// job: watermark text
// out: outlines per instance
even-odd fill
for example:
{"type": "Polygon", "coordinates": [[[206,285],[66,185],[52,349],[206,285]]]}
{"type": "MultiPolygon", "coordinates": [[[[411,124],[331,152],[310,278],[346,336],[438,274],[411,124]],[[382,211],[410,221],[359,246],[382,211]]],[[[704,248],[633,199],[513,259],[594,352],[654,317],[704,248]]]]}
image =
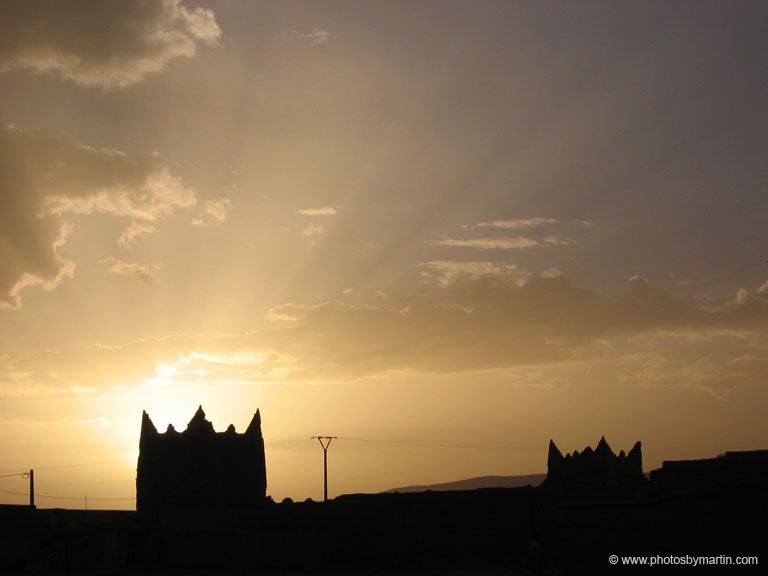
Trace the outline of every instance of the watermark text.
{"type": "Polygon", "coordinates": [[[729,556],[725,555],[709,556],[673,555],[631,556],[625,556],[611,555],[608,562],[612,565],[636,565],[659,566],[671,566],[675,565],[688,566],[731,565],[759,565],[758,556],[729,556]]]}

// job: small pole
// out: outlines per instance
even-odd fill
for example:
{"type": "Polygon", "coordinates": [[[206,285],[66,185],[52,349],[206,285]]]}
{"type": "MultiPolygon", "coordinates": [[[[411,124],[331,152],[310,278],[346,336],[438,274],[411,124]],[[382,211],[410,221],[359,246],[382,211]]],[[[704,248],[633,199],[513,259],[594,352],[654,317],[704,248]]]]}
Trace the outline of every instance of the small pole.
{"type": "Polygon", "coordinates": [[[34,497],[34,470],[30,469],[29,473],[30,487],[30,508],[35,508],[34,497]]]}
{"type": "Polygon", "coordinates": [[[338,437],[324,436],[313,436],[312,439],[317,439],[322,447],[324,452],[324,502],[328,501],[327,478],[327,450],[332,440],[338,437]]]}

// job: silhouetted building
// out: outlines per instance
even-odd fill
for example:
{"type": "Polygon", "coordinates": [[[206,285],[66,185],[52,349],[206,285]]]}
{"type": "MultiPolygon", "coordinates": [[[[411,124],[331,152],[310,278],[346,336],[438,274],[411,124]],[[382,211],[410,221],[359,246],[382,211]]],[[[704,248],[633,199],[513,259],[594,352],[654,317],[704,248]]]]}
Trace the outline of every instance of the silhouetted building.
{"type": "Polygon", "coordinates": [[[651,471],[651,482],[654,487],[667,490],[697,490],[733,486],[768,486],[768,450],[759,450],[755,451],[729,452],[715,458],[683,461],[663,461],[662,468],[651,471]]]}
{"type": "Polygon", "coordinates": [[[224,432],[216,433],[210,421],[206,420],[204,410],[200,406],[184,432],[178,433],[170,423],[165,433],[158,433],[148,414],[143,412],[137,473],[137,510],[225,507],[253,507],[263,503],[266,493],[266,479],[265,456],[260,414],[258,409],[244,434],[237,434],[232,424],[224,432]]]}
{"type": "Polygon", "coordinates": [[[547,484],[581,488],[613,487],[634,486],[640,485],[646,481],[642,469],[641,441],[637,442],[626,456],[623,450],[616,456],[603,436],[596,448],[586,447],[580,454],[577,450],[570,454],[563,455],[551,439],[549,443],[547,484]]]}

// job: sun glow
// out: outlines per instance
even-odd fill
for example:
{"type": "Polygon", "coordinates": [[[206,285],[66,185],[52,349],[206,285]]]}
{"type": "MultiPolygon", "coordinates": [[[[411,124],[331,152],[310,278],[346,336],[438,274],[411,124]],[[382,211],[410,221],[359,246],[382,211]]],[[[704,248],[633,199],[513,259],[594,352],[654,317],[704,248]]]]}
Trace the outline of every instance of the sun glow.
{"type": "Polygon", "coordinates": [[[171,424],[182,432],[200,404],[216,430],[245,429],[258,408],[263,416],[271,488],[280,496],[313,496],[320,453],[313,435],[408,440],[532,441],[532,451],[459,459],[433,448],[354,449],[341,442],[332,446],[334,490],[360,491],[491,474],[542,472],[550,436],[581,447],[599,437],[648,443],[646,466],[659,466],[664,458],[710,456],[768,438],[768,290],[765,145],[762,62],[750,56],[768,51],[751,6],[695,11],[638,2],[572,22],[555,3],[443,1],[438,11],[426,3],[355,3],[354,14],[313,1],[290,3],[175,1],[99,3],[99,13],[88,19],[69,2],[16,3],[0,17],[0,432],[5,441],[0,470],[137,458],[143,410],[161,433],[171,424]],[[653,441],[691,443],[674,455],[653,451],[653,441]]]}

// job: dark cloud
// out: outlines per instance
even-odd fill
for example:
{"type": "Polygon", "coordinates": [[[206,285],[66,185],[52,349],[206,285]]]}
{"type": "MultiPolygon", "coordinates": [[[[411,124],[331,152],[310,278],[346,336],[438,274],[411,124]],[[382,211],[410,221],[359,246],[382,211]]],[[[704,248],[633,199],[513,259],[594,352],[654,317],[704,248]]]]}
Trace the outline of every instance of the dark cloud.
{"type": "Polygon", "coordinates": [[[74,215],[107,214],[129,221],[127,233],[136,228],[136,222],[154,222],[180,208],[190,207],[197,203],[197,196],[155,159],[128,156],[115,150],[100,150],[76,145],[46,133],[29,133],[3,125],[0,129],[0,198],[3,208],[0,212],[0,307],[19,307],[21,289],[31,285],[41,285],[52,290],[64,277],[73,275],[74,263],[62,256],[62,250],[71,227],[65,219],[74,215]]]}
{"type": "Polygon", "coordinates": [[[17,307],[20,302],[19,290],[32,283],[55,284],[68,269],[67,262],[57,253],[56,244],[65,237],[66,231],[59,219],[41,213],[40,199],[34,180],[26,168],[24,156],[18,146],[13,142],[14,134],[4,127],[0,132],[0,202],[2,206],[0,213],[0,289],[0,307],[17,307]]]}
{"type": "Polygon", "coordinates": [[[0,71],[25,70],[41,74],[51,74],[81,85],[110,89],[126,87],[141,81],[148,74],[159,72],[173,59],[194,56],[198,42],[215,43],[221,34],[212,11],[200,8],[188,9],[181,0],[138,2],[118,0],[83,0],[63,2],[56,0],[30,0],[22,2],[3,2],[3,16],[0,20],[0,71]]]}
{"type": "MultiPolygon", "coordinates": [[[[606,297],[578,288],[561,277],[532,277],[522,285],[499,278],[466,278],[419,297],[381,297],[365,306],[331,302],[311,306],[286,303],[269,311],[275,326],[267,330],[211,337],[179,335],[133,341],[121,346],[95,346],[3,358],[0,390],[13,397],[25,394],[71,393],[73,386],[105,390],[114,386],[161,386],[192,381],[202,383],[338,382],[402,371],[443,375],[502,371],[512,384],[537,386],[569,383],[566,373],[588,379],[590,367],[607,372],[613,384],[661,388],[684,388],[702,391],[723,400],[735,388],[763,382],[768,369],[764,319],[744,320],[745,303],[736,299],[713,310],[680,302],[634,277],[621,297],[606,297]]],[[[113,273],[141,275],[141,268],[112,258],[113,273]]]]}
{"type": "Polygon", "coordinates": [[[636,277],[630,279],[626,292],[619,297],[607,297],[573,286],[563,276],[531,277],[525,282],[506,283],[488,277],[466,278],[427,296],[402,298],[382,297],[374,304],[357,307],[334,302],[313,306],[289,304],[271,309],[269,318],[288,325],[270,340],[275,349],[298,358],[308,377],[354,377],[389,370],[412,369],[438,373],[469,371],[549,364],[583,359],[606,351],[606,343],[617,337],[680,331],[706,339],[711,332],[759,330],[764,327],[768,302],[758,300],[757,296],[732,302],[714,309],[696,306],[677,300],[636,277]],[[745,306],[759,306],[763,314],[745,314],[745,306]]]}

